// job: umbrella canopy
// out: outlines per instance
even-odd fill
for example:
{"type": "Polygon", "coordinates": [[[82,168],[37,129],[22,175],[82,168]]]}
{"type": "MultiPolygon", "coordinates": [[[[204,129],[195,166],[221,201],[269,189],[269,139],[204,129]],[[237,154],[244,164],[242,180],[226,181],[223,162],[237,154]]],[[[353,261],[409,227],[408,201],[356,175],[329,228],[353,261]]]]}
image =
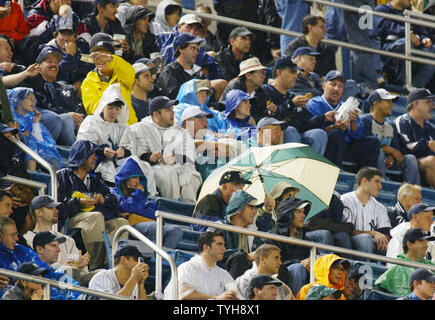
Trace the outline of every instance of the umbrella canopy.
{"type": "Polygon", "coordinates": [[[244,176],[244,178],[251,181],[252,185],[245,185],[244,190],[262,202],[265,197],[265,191],[268,195],[277,182],[284,181],[288,181],[291,185],[300,188],[298,198],[305,200],[309,200],[312,204],[311,210],[305,219],[309,219],[318,213],[328,208],[340,170],[338,167],[307,145],[298,143],[288,143],[274,146],[256,147],[252,147],[225,165],[213,171],[203,184],[198,200],[202,199],[205,195],[212,193],[219,188],[219,181],[223,173],[230,170],[239,170],[244,176]]]}

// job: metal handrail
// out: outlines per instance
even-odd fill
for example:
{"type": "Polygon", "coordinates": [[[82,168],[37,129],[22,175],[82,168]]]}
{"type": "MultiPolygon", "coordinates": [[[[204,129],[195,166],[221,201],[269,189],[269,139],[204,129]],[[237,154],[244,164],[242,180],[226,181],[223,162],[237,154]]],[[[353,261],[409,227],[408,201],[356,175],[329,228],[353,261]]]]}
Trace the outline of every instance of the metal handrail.
{"type": "Polygon", "coordinates": [[[185,216],[158,210],[155,215],[157,219],[157,234],[158,236],[163,234],[163,218],[193,224],[201,225],[233,232],[287,243],[311,248],[310,258],[310,276],[311,282],[315,281],[313,272],[315,260],[317,259],[317,249],[321,249],[326,251],[342,253],[342,254],[360,257],[366,259],[376,260],[378,261],[406,266],[417,268],[425,268],[435,272],[435,266],[391,258],[380,255],[334,246],[314,242],[305,240],[258,231],[254,231],[250,229],[233,226],[185,216]]]}
{"type": "Polygon", "coordinates": [[[57,177],[55,169],[45,160],[30,148],[22,142],[14,137],[13,138],[13,142],[23,151],[30,156],[39,164],[45,168],[49,172],[51,179],[51,195],[55,202],[56,201],[57,201],[58,196],[57,187],[57,177]]]}
{"type": "Polygon", "coordinates": [[[111,294],[100,291],[93,290],[85,287],[73,285],[69,283],[62,282],[44,278],[25,274],[0,268],[0,275],[2,275],[20,280],[29,281],[42,284],[44,287],[44,300],[50,300],[50,286],[58,287],[63,290],[67,290],[79,292],[90,295],[95,296],[102,298],[114,300],[132,300],[131,298],[118,295],[111,294]]]}
{"type": "Polygon", "coordinates": [[[174,260],[167,252],[163,250],[161,245],[159,246],[154,243],[133,227],[129,225],[124,225],[117,230],[114,236],[112,243],[112,261],[113,261],[115,252],[117,251],[120,237],[123,232],[129,232],[139,240],[149,247],[155,252],[157,253],[156,258],[156,266],[155,287],[155,291],[161,293],[162,291],[162,269],[161,258],[164,258],[170,264],[171,272],[171,276],[174,283],[173,288],[173,296],[175,300],[178,300],[178,277],[177,268],[176,264],[174,260]],[[158,268],[158,261],[160,261],[160,265],[158,268]]]}
{"type": "Polygon", "coordinates": [[[38,195],[44,195],[45,193],[46,185],[43,183],[38,182],[31,180],[15,176],[9,175],[8,175],[1,178],[0,179],[1,180],[9,182],[16,183],[28,186],[32,188],[38,189],[38,195]]]}
{"type": "MultiPolygon", "coordinates": [[[[274,27],[254,23],[222,16],[193,11],[193,10],[182,8],[183,13],[191,13],[197,15],[198,17],[212,20],[223,23],[235,25],[270,33],[274,33],[282,35],[288,35],[294,37],[298,37],[304,34],[292,31],[274,27]]],[[[347,42],[325,38],[321,42],[339,47],[342,47],[354,50],[358,50],[404,60],[408,60],[417,63],[426,64],[435,66],[435,61],[417,57],[407,56],[407,55],[398,53],[385,51],[354,44],[347,42]]],[[[148,7],[155,7],[158,5],[153,2],[149,2],[148,7]]],[[[328,3],[329,6],[336,3],[328,3]]]]}

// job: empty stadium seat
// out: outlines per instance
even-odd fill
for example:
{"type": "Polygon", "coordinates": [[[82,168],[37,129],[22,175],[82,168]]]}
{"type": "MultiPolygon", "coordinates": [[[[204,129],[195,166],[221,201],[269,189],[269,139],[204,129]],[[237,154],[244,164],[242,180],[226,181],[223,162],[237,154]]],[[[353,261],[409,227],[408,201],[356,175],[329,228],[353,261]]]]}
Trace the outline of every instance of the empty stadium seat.
{"type": "MultiPolygon", "coordinates": [[[[174,213],[190,217],[192,216],[195,205],[193,204],[178,201],[171,199],[161,197],[157,197],[155,202],[158,209],[158,210],[165,211],[170,213],[174,213]]],[[[181,221],[177,221],[165,220],[167,221],[175,224],[184,225],[189,225],[189,223],[179,222],[181,221]]]]}
{"type": "Polygon", "coordinates": [[[341,194],[343,194],[354,190],[354,186],[356,181],[355,178],[355,174],[347,172],[341,171],[339,175],[336,183],[335,190],[341,194]]]}

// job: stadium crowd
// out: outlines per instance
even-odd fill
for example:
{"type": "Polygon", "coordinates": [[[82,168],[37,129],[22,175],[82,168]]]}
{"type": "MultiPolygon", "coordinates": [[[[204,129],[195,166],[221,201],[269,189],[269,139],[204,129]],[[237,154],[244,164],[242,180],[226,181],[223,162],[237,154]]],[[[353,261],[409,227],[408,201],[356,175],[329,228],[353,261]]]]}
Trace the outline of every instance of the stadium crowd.
{"type": "MultiPolygon", "coordinates": [[[[358,25],[359,14],[330,7],[311,7],[310,2],[279,0],[213,0],[213,9],[201,3],[194,9],[200,13],[210,13],[303,33],[298,39],[218,22],[214,34],[209,21],[194,14],[183,14],[181,5],[173,0],[163,0],[154,8],[148,7],[148,0],[97,0],[90,2],[63,0],[41,0],[21,6],[17,0],[0,1],[0,176],[13,175],[30,179],[30,173],[46,173],[46,169],[12,143],[15,137],[57,170],[57,202],[49,196],[37,196],[32,189],[16,183],[0,185],[0,268],[43,277],[137,299],[172,299],[173,281],[168,279],[162,298],[147,291],[145,285],[151,270],[146,256],[124,236],[111,266],[103,236],[112,237],[123,225],[130,225],[155,242],[157,197],[195,206],[192,217],[230,225],[434,266],[435,260],[433,207],[422,202],[422,188],[435,189],[435,125],[433,121],[435,67],[413,63],[413,87],[405,86],[405,61],[358,51],[340,50],[321,41],[327,38],[398,53],[405,51],[405,27],[401,22],[375,16],[373,29],[361,29],[358,25]],[[356,189],[344,194],[333,193],[329,207],[309,220],[305,219],[313,204],[299,196],[301,190],[287,181],[278,182],[264,199],[257,199],[243,190],[252,182],[241,171],[224,171],[214,191],[199,199],[201,188],[209,175],[249,148],[278,145],[292,142],[303,143],[341,169],[355,173],[356,189]],[[389,175],[392,170],[401,172],[396,206],[388,207],[377,200],[383,179],[398,179],[389,175]],[[406,112],[393,117],[393,108],[400,95],[406,96],[406,112]]],[[[313,263],[306,247],[194,225],[190,229],[200,232],[197,251],[178,267],[178,286],[181,299],[362,300],[361,276],[352,258],[319,250],[320,257],[313,263]],[[310,265],[314,266],[315,282],[310,282],[310,265]]],[[[378,264],[386,269],[376,280],[374,288],[407,300],[426,300],[435,298],[435,277],[431,271],[404,266],[378,264]]],[[[376,11],[402,16],[405,8],[435,15],[435,1],[387,0],[334,1],[356,6],[369,5],[376,11]]],[[[43,296],[41,284],[0,276],[0,298],[7,300],[40,300],[43,296]]],[[[435,30],[414,26],[411,35],[412,47],[434,53],[435,30]]],[[[173,251],[184,236],[182,225],[164,224],[163,247],[173,251]]],[[[92,299],[73,291],[51,287],[51,300],[92,299]]]]}

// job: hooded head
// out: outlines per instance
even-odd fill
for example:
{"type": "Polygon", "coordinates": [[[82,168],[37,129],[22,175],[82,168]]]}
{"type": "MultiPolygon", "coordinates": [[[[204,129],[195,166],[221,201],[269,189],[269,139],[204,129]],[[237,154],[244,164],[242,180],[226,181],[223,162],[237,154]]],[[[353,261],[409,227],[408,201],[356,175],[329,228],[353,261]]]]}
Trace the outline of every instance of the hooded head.
{"type": "Polygon", "coordinates": [[[309,212],[311,208],[311,202],[307,200],[303,200],[298,198],[294,198],[290,197],[281,201],[278,208],[277,223],[277,228],[278,234],[283,235],[289,235],[290,231],[290,227],[293,223],[294,213],[296,209],[304,207],[305,217],[309,212]]]}
{"type": "Polygon", "coordinates": [[[176,100],[178,100],[180,104],[181,103],[187,103],[185,104],[200,106],[201,108],[208,103],[209,99],[209,97],[203,105],[201,105],[197,98],[196,94],[196,90],[198,87],[197,83],[202,83],[202,80],[198,79],[192,79],[182,84],[182,85],[179,90],[176,100]]]}
{"type": "Polygon", "coordinates": [[[141,6],[133,6],[128,9],[125,22],[124,29],[127,34],[129,34],[133,32],[136,22],[140,19],[149,18],[149,20],[150,24],[155,17],[155,15],[153,12],[146,8],[141,6]]]}
{"type": "Polygon", "coordinates": [[[119,83],[115,83],[108,86],[106,90],[104,91],[100,100],[97,108],[93,114],[98,115],[103,111],[104,107],[116,101],[119,101],[123,103],[123,106],[121,107],[121,111],[117,118],[117,122],[122,124],[126,124],[129,116],[129,109],[121,93],[121,88],[119,83]]]}
{"type": "Polygon", "coordinates": [[[23,110],[27,113],[24,115],[19,114],[17,109],[30,94],[34,95],[33,89],[24,87],[17,87],[13,89],[7,90],[7,94],[10,105],[11,110],[13,114],[14,119],[23,127],[23,129],[30,132],[32,130],[33,122],[33,118],[35,114],[34,109],[36,102],[33,106],[33,111],[30,111],[30,105],[28,110],[23,110]]]}
{"type": "Polygon", "coordinates": [[[168,31],[172,31],[170,30],[177,25],[178,21],[176,21],[175,25],[171,27],[168,23],[166,16],[168,13],[173,12],[176,10],[180,11],[179,12],[179,16],[181,16],[181,11],[182,11],[181,7],[178,3],[173,0],[162,0],[158,5],[157,4],[155,21],[163,27],[168,31]]]}
{"type": "Polygon", "coordinates": [[[313,272],[316,279],[316,282],[328,287],[336,289],[343,290],[345,286],[346,276],[346,272],[341,272],[341,277],[338,281],[334,281],[331,275],[332,269],[337,268],[343,268],[346,270],[350,270],[350,263],[345,259],[337,255],[333,254],[326,254],[317,259],[314,265],[313,272]]]}
{"type": "Polygon", "coordinates": [[[125,195],[122,191],[122,186],[121,188],[122,183],[128,179],[138,177],[140,178],[140,182],[143,186],[146,192],[147,188],[147,180],[139,164],[139,159],[135,156],[131,156],[123,163],[117,172],[115,176],[115,186],[118,193],[125,196],[125,195]]]}
{"type": "Polygon", "coordinates": [[[256,98],[249,95],[245,92],[241,90],[235,89],[233,89],[228,92],[225,98],[225,102],[226,108],[225,112],[223,114],[225,118],[229,118],[232,112],[239,106],[242,101],[250,100],[256,98]]]}
{"type": "Polygon", "coordinates": [[[100,146],[90,141],[86,140],[77,140],[71,147],[68,164],[70,168],[74,169],[79,167],[94,153],[100,151],[100,146]]]}

